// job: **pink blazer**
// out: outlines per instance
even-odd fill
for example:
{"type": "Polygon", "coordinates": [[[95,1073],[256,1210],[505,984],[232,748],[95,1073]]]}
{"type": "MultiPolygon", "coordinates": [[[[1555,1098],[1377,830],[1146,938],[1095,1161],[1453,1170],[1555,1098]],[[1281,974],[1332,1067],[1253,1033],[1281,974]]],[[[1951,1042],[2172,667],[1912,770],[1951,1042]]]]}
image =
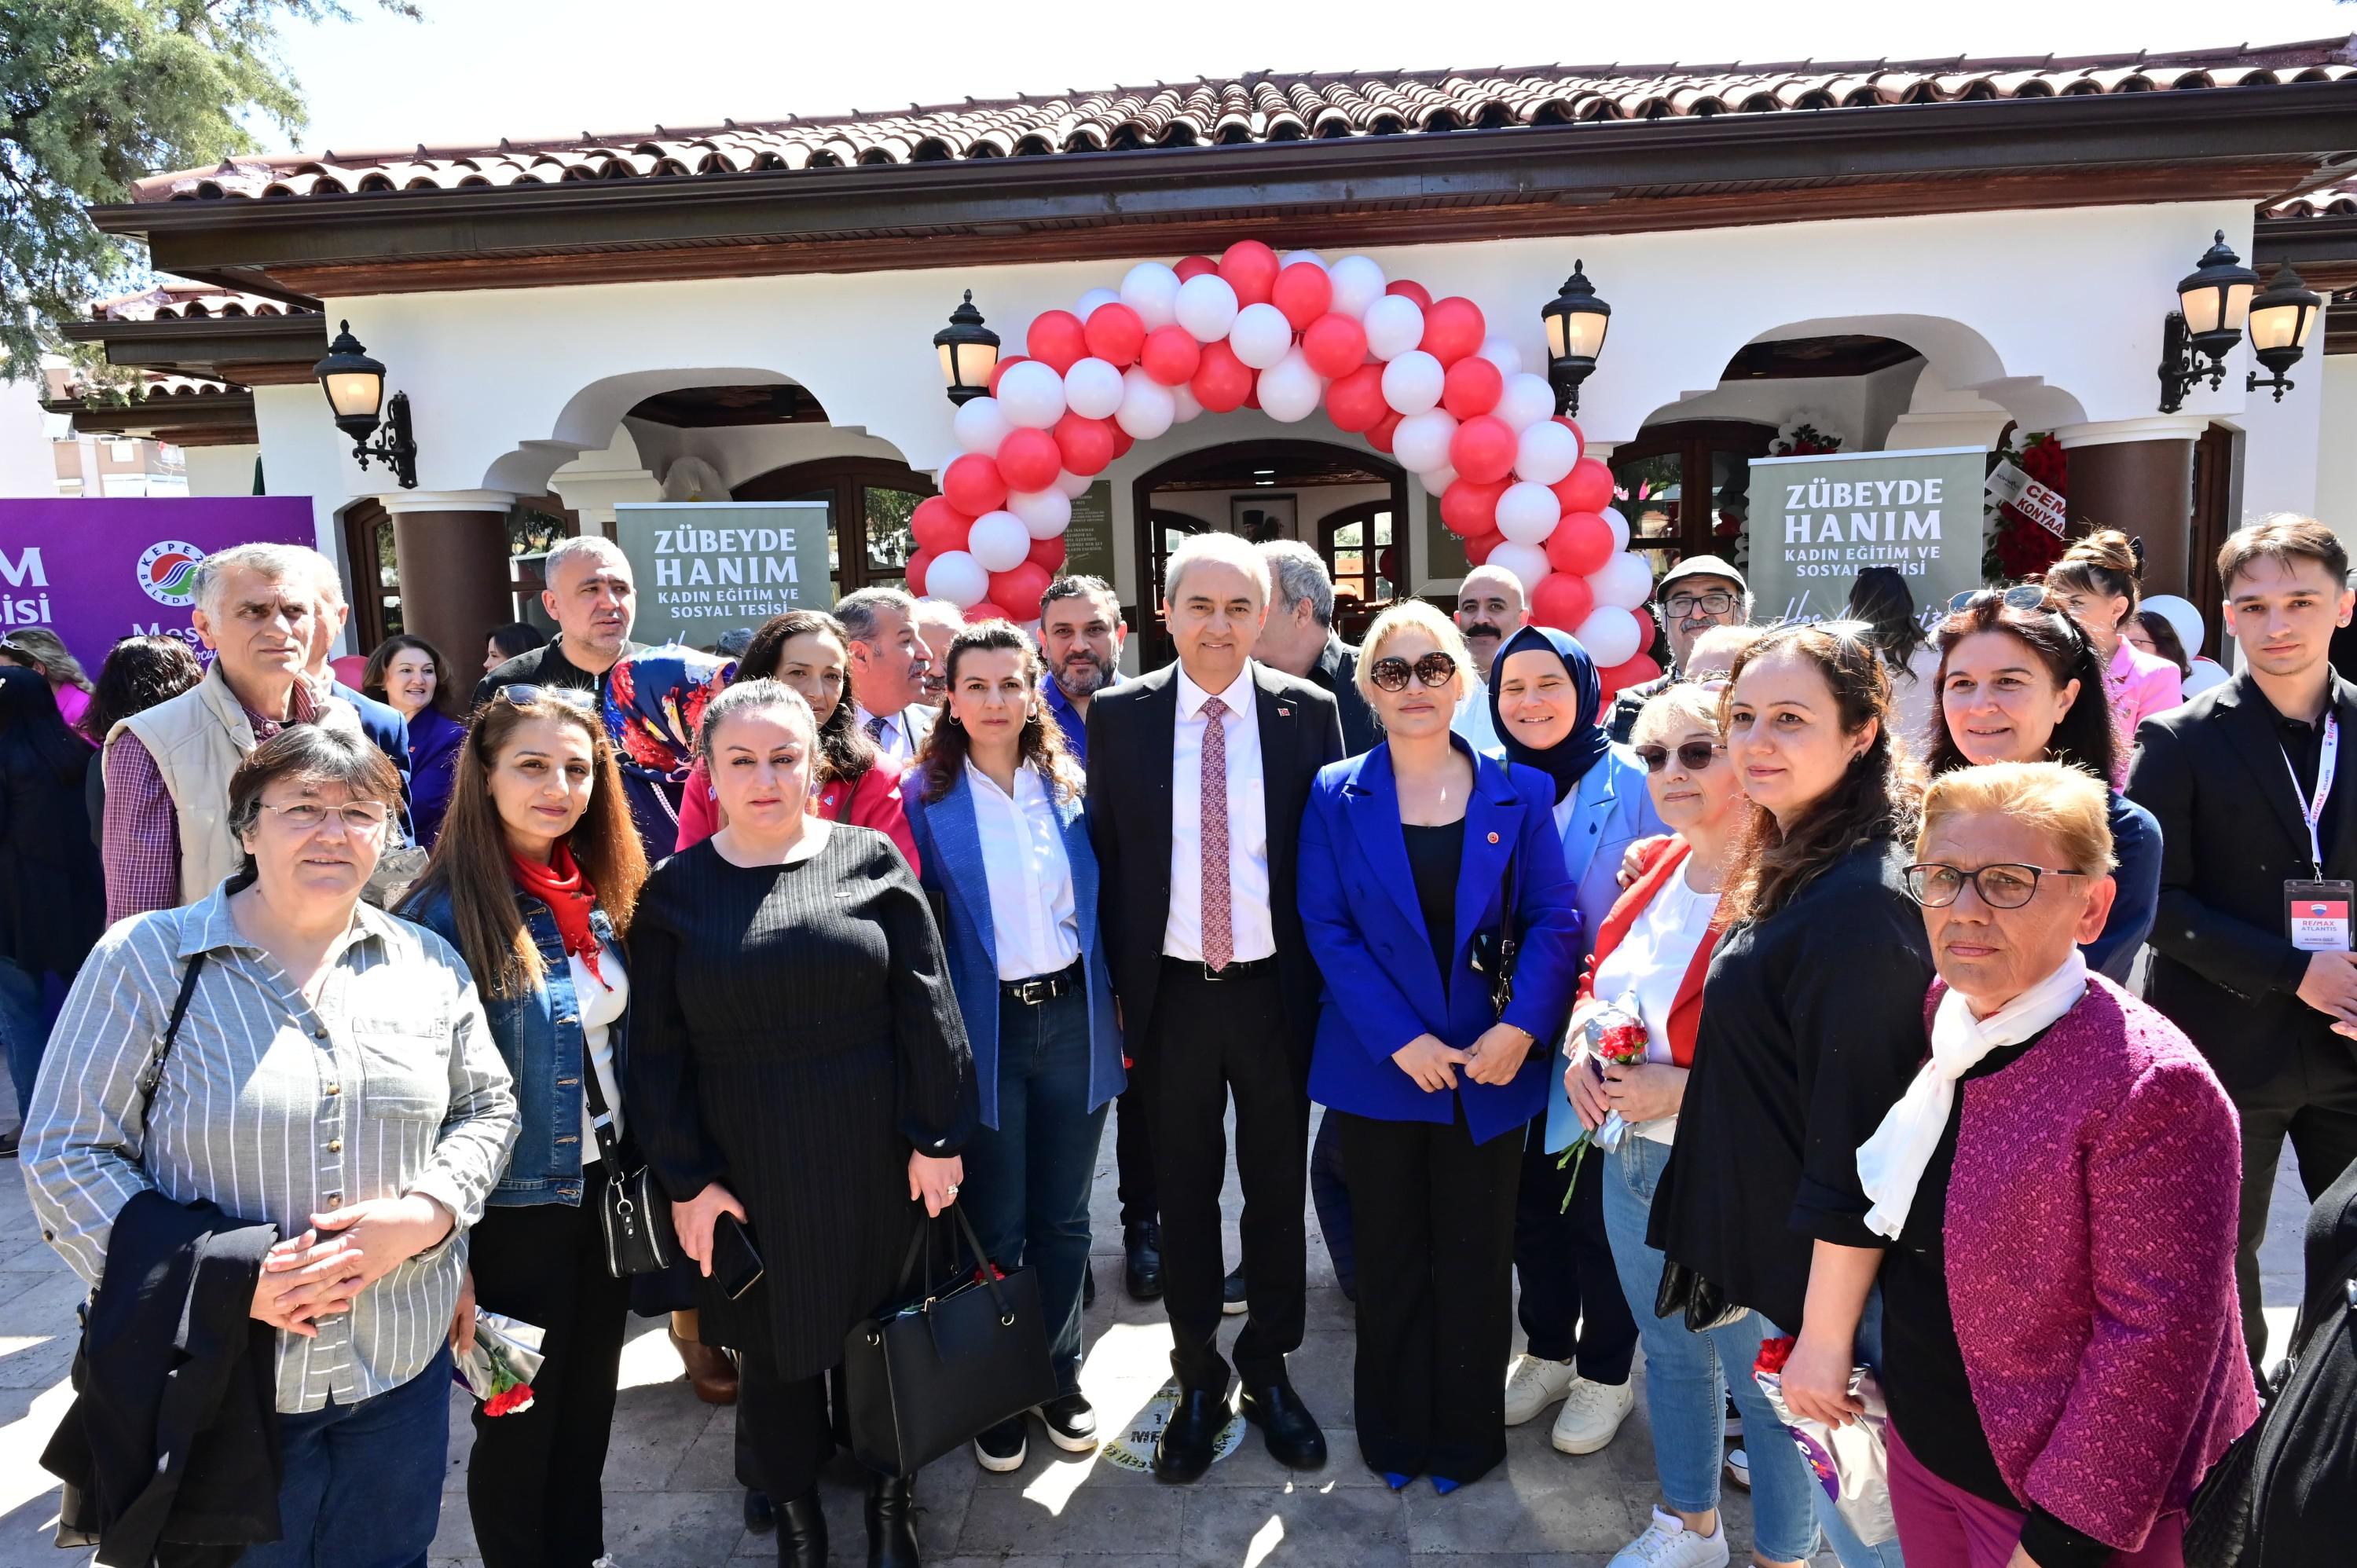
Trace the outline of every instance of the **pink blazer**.
{"type": "Polygon", "coordinates": [[[2173,662],[2145,652],[2123,639],[2105,671],[2106,694],[2118,743],[2116,749],[2115,788],[2125,788],[2137,726],[2145,719],[2179,705],[2183,701],[2183,674],[2173,662]]]}
{"type": "MultiPolygon", "coordinates": [[[[881,757],[848,790],[839,782],[828,784],[816,800],[816,814],[830,821],[842,821],[884,832],[900,851],[914,874],[920,870],[918,854],[901,801],[901,765],[888,757],[881,757]]],[[[718,810],[705,760],[698,758],[684,787],[679,812],[679,836],[675,849],[683,851],[713,835],[720,827],[718,810]]]]}
{"type": "MultiPolygon", "coordinates": [[[[2172,1023],[2102,976],[2091,975],[2088,994],[2029,1052],[2003,1070],[1963,1084],[1964,1107],[1944,1221],[1949,1299],[1973,1395],[1999,1471],[2017,1498],[2126,1552],[2139,1549],[2158,1516],[2184,1509],[2206,1470],[2257,1415],[2233,1269],[2240,1193],[2239,1120],[2212,1070],[2172,1023]]],[[[1945,987],[1935,982],[1927,1003],[1927,1023],[1945,987]]]]}

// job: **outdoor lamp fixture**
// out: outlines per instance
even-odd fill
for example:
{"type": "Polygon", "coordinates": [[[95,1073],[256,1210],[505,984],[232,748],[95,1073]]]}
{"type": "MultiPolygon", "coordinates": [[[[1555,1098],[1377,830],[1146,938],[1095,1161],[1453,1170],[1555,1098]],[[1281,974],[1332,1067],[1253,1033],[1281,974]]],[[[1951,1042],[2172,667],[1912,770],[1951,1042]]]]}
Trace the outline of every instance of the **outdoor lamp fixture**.
{"type": "Polygon", "coordinates": [[[1598,296],[1583,271],[1584,262],[1576,259],[1574,271],[1555,298],[1542,309],[1549,351],[1548,378],[1555,390],[1557,414],[1577,414],[1579,387],[1595,368],[1609,328],[1611,306],[1598,296]]]}
{"type": "Polygon", "coordinates": [[[2160,413],[2178,413],[2188,390],[2206,377],[2212,391],[2222,386],[2225,376],[2224,359],[2241,338],[2259,279],[2227,245],[2222,229],[2194,271],[2177,285],[2179,306],[2164,322],[2163,360],[2158,371],[2161,385],[2160,413]]]}
{"type": "Polygon", "coordinates": [[[416,461],[418,448],[413,437],[408,394],[396,392],[386,409],[383,396],[385,366],[369,356],[345,320],[327,356],[314,365],[314,377],[321,384],[331,407],[336,425],[354,440],[359,462],[365,470],[372,457],[382,461],[404,489],[417,488],[416,461]],[[371,442],[382,430],[382,439],[371,442]]]}
{"type": "Polygon", "coordinates": [[[985,318],[974,306],[972,290],[966,290],[963,303],[952,312],[949,326],[935,334],[932,340],[937,349],[950,402],[958,406],[986,394],[998,358],[1000,337],[984,325],[985,318]]]}
{"type": "Polygon", "coordinates": [[[2277,403],[2293,385],[2285,373],[2302,357],[2306,344],[2322,308],[2322,297],[2309,289],[2289,263],[2279,266],[2265,289],[2251,299],[2247,327],[2255,357],[2271,374],[2264,381],[2256,371],[2250,372],[2245,391],[2271,388],[2277,403]]]}

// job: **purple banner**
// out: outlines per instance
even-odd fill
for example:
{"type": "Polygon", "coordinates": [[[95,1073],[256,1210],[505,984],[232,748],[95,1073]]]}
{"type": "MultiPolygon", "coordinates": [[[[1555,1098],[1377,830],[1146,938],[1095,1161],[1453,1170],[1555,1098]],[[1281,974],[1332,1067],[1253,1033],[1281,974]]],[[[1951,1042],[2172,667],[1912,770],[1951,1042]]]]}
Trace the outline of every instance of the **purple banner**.
{"type": "Polygon", "coordinates": [[[209,660],[190,624],[195,564],[209,553],[244,542],[316,543],[311,501],[304,497],[242,497],[212,499],[154,498],[0,499],[0,632],[16,626],[43,625],[56,631],[93,676],[114,642],[129,635],[159,633],[181,638],[209,660]]]}

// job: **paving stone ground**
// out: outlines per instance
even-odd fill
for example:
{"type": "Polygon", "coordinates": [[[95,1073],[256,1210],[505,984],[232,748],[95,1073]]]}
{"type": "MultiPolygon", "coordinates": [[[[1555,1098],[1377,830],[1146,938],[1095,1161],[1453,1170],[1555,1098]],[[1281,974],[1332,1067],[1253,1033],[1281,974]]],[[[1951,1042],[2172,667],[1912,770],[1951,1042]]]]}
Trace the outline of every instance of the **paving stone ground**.
{"type": "MultiPolygon", "coordinates": [[[[1485,1480],[1442,1499],[1423,1481],[1396,1496],[1360,1465],[1351,1431],[1352,1311],[1337,1288],[1312,1219],[1308,1337],[1292,1364],[1297,1385],[1327,1430],[1333,1456],[1324,1472],[1298,1477],[1274,1465],[1253,1432],[1197,1486],[1169,1487],[1098,1457],[1062,1455],[1033,1426],[1029,1459],[1017,1474],[985,1476],[962,1453],[931,1465],[917,1483],[928,1568],[1089,1568],[1115,1560],[1137,1568],[1599,1568],[1642,1527],[1656,1495],[1643,1399],[1611,1445],[1595,1455],[1570,1459],[1549,1447],[1545,1416],[1511,1433],[1509,1461],[1485,1480]]],[[[774,1561],[774,1540],[744,1531],[731,1467],[734,1413],[697,1402],[656,1322],[637,1323],[627,1352],[607,1484],[607,1542],[619,1568],[701,1568],[774,1561]]],[[[20,1182],[0,1167],[0,1568],[81,1568],[89,1557],[50,1546],[59,1489],[37,1460],[65,1405],[77,1282],[37,1236],[20,1182]]],[[[1084,1385],[1106,1432],[1117,1431],[1153,1397],[1168,1375],[1168,1335],[1158,1305],[1130,1303],[1122,1292],[1112,1127],[1108,1126],[1093,1194],[1098,1302],[1088,1316],[1084,1385]]],[[[2265,1260],[2272,1329],[2285,1333],[2299,1292],[2302,1194],[2287,1155],[2265,1260]]],[[[464,1495],[468,1426],[464,1399],[453,1393],[452,1452],[433,1568],[479,1568],[464,1495]]],[[[837,1560],[860,1561],[865,1541],[856,1485],[830,1478],[823,1494],[837,1560]]],[[[1747,1561],[1749,1519],[1743,1494],[1729,1487],[1724,1504],[1737,1563],[1747,1561]]],[[[1227,1204],[1231,1259],[1239,1199],[1232,1174],[1227,1204]]]]}

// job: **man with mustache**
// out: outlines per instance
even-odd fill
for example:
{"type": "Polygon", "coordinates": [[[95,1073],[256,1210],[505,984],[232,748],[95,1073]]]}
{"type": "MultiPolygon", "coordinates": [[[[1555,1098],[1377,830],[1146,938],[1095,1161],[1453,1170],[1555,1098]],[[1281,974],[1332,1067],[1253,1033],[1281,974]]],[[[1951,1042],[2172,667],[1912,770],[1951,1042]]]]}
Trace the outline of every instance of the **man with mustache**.
{"type": "Polygon", "coordinates": [[[1669,670],[1654,680],[1622,691],[1617,697],[1607,723],[1609,735],[1616,743],[1628,744],[1639,711],[1651,697],[1684,677],[1696,639],[1714,627],[1742,625],[1749,621],[1753,603],[1746,580],[1732,564],[1715,556],[1704,555],[1686,558],[1666,574],[1655,591],[1658,618],[1667,635],[1672,657],[1669,670]]]}
{"type": "Polygon", "coordinates": [[[1457,709],[1451,727],[1479,753],[1493,752],[1501,746],[1490,713],[1489,683],[1495,654],[1504,642],[1528,623],[1528,596],[1520,579],[1501,567],[1487,564],[1475,567],[1460,581],[1455,619],[1475,660],[1478,678],[1457,709]]]}

